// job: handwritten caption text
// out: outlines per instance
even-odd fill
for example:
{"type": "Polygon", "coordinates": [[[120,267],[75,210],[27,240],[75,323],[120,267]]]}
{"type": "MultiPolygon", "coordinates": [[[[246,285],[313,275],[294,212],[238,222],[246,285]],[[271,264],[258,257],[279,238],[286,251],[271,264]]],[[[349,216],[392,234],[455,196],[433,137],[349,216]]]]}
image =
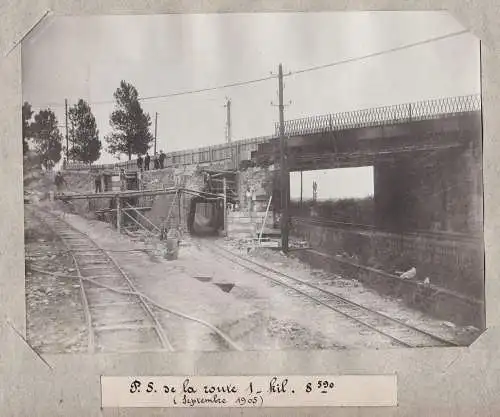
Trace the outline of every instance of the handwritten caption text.
{"type": "Polygon", "coordinates": [[[102,407],[282,407],[307,406],[396,406],[396,375],[344,375],[342,376],[226,376],[160,377],[156,376],[126,377],[101,377],[102,407]]]}

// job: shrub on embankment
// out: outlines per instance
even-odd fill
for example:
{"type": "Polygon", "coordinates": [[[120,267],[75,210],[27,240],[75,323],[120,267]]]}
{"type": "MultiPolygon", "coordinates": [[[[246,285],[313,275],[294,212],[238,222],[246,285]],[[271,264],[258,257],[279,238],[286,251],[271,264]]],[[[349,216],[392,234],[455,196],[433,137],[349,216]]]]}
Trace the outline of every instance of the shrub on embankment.
{"type": "MultiPolygon", "coordinates": [[[[54,180],[55,173],[43,170],[35,166],[25,169],[24,178],[24,191],[32,203],[40,204],[44,207],[78,214],[90,218],[94,217],[93,211],[89,210],[89,202],[86,200],[76,200],[66,203],[59,201],[49,201],[49,196],[50,192],[56,193],[57,189],[54,180]]],[[[92,192],[92,183],[90,173],[86,171],[73,172],[63,171],[63,176],[66,183],[61,190],[62,193],[71,194],[79,194],[92,192]]],[[[101,205],[109,205],[109,201],[100,200],[101,205]]]]}
{"type": "Polygon", "coordinates": [[[345,222],[369,225],[374,224],[374,200],[372,196],[360,199],[351,198],[347,199],[323,200],[318,201],[308,200],[302,202],[294,200],[290,201],[290,212],[292,216],[303,217],[316,217],[323,218],[345,222]]]}

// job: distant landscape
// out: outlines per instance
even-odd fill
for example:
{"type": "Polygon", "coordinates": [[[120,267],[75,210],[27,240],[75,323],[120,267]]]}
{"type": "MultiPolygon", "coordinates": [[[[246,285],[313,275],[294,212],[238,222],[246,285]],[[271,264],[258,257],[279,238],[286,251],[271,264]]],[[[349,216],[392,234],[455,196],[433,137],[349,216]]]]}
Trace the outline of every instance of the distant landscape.
{"type": "Polygon", "coordinates": [[[292,216],[311,216],[330,219],[345,222],[369,225],[373,224],[374,206],[374,200],[372,196],[362,198],[330,199],[329,200],[315,201],[309,199],[302,202],[295,200],[290,201],[290,208],[292,216]]]}
{"type": "Polygon", "coordinates": [[[364,167],[338,168],[297,172],[290,172],[290,196],[292,200],[300,200],[302,196],[303,201],[313,199],[313,184],[317,183],[316,198],[317,201],[326,201],[344,199],[362,199],[374,194],[373,166],[366,166],[364,167]]]}

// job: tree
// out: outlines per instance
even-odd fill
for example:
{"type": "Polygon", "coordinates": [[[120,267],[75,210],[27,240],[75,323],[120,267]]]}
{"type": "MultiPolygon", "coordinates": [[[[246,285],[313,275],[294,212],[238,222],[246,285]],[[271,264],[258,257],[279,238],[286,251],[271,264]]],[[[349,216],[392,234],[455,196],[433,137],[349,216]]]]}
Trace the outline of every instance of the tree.
{"type": "Polygon", "coordinates": [[[114,93],[114,97],[116,101],[116,108],[110,116],[110,124],[114,131],[106,139],[108,146],[108,152],[117,156],[123,153],[128,155],[129,161],[134,154],[144,154],[148,150],[153,139],[153,137],[149,130],[151,124],[151,120],[149,114],[145,114],[142,109],[138,99],[138,92],[134,86],[122,80],[120,86],[114,93]]]}
{"type": "Polygon", "coordinates": [[[49,109],[47,110],[41,110],[34,118],[34,122],[31,126],[32,134],[36,152],[40,159],[41,164],[47,169],[52,168],[61,159],[62,143],[62,134],[59,132],[57,119],[53,111],[49,109]]]}
{"type": "Polygon", "coordinates": [[[31,138],[32,134],[32,125],[31,120],[33,113],[31,106],[28,102],[24,102],[22,108],[22,120],[23,124],[22,129],[23,151],[24,155],[29,149],[27,139],[31,138]]]}
{"type": "Polygon", "coordinates": [[[95,118],[88,103],[80,98],[77,104],[70,108],[68,112],[68,116],[71,126],[72,147],[69,153],[70,157],[74,160],[86,163],[92,163],[99,159],[102,145],[99,139],[99,133],[95,118]]]}

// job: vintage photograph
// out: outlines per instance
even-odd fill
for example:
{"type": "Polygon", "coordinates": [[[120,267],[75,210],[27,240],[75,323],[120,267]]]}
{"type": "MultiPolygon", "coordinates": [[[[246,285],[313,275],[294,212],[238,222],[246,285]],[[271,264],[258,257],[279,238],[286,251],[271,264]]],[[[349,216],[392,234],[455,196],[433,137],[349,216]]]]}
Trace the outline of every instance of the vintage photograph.
{"type": "Polygon", "coordinates": [[[22,121],[24,181],[26,323],[28,343],[39,353],[76,353],[381,349],[468,346],[485,330],[481,86],[480,41],[446,12],[327,12],[317,13],[130,15],[46,18],[22,42],[22,121]]]}

